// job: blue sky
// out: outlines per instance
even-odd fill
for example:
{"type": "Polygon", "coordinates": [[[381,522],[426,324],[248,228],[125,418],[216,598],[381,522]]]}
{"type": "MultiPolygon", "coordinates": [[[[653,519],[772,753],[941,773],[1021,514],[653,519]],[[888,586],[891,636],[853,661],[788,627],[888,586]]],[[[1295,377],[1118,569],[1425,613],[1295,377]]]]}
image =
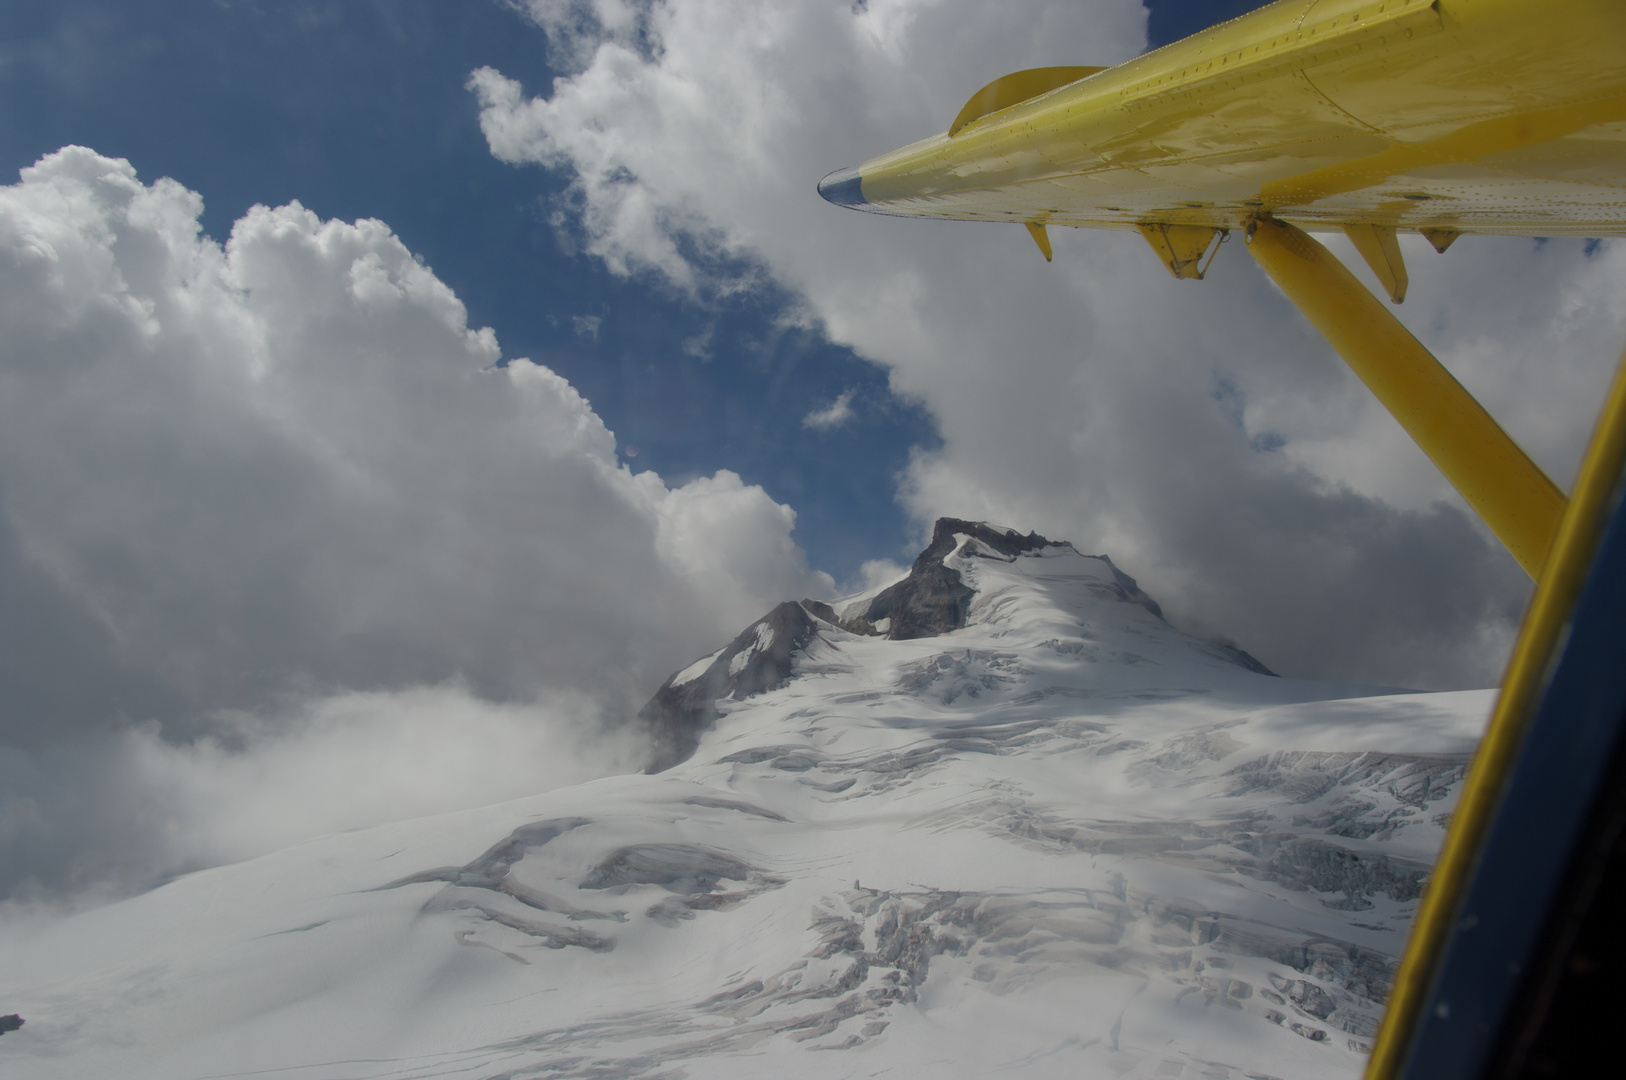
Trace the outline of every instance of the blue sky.
{"type": "MultiPolygon", "coordinates": [[[[487,151],[467,77],[476,67],[493,66],[538,94],[553,80],[542,33],[501,3],[416,0],[338,3],[252,3],[163,0],[139,4],[84,0],[17,0],[0,32],[0,166],[8,176],[69,142],[130,160],[145,179],[171,176],[204,196],[204,229],[222,239],[249,205],[300,202],[326,219],[381,218],[459,294],[474,325],[493,326],[507,356],[527,356],[560,372],[593,404],[636,463],[677,481],[727,467],[797,510],[796,538],[816,565],[845,582],[870,558],[904,558],[917,538],[894,492],[911,447],[936,447],[935,424],[921,405],[889,393],[885,371],[814,330],[781,325],[789,298],[770,281],[745,295],[703,305],[688,303],[661,282],[613,275],[547,219],[569,178],[499,162],[487,151]],[[858,419],[829,435],[802,425],[807,412],[834,403],[845,392],[858,419]]],[[[1148,36],[1159,45],[1250,9],[1246,0],[1149,4],[1148,36]]]]}
{"type": "Polygon", "coordinates": [[[615,276],[547,222],[549,206],[566,185],[557,174],[500,163],[487,151],[467,77],[477,66],[494,65],[538,90],[551,81],[542,34],[497,2],[400,2],[323,4],[35,3],[25,0],[9,14],[0,144],[7,174],[70,142],[131,160],[146,179],[169,175],[204,195],[204,228],[219,239],[251,204],[299,201],[325,218],[384,220],[464,300],[472,324],[493,326],[507,356],[527,356],[560,372],[590,401],[638,464],[678,481],[726,467],[798,509],[797,537],[817,566],[848,579],[865,559],[897,556],[910,539],[893,488],[910,446],[934,442],[933,424],[923,410],[889,394],[884,371],[812,331],[778,326],[785,299],[771,285],[712,305],[690,304],[657,282],[615,276]],[[850,390],[861,419],[833,438],[802,427],[803,416],[850,390]]]}
{"type": "MultiPolygon", "coordinates": [[[[489,802],[637,764],[625,723],[667,674],[715,649],[775,603],[899,571],[940,514],[997,521],[1111,555],[1183,629],[1240,644],[1282,674],[1364,685],[1463,688],[1495,683],[1530,588],[1525,576],[1315,333],[1233,243],[1201,283],[1173,281],[1134,234],[1054,230],[1055,264],[1042,261],[1023,229],[854,215],[817,198],[819,177],[940,129],[976,87],[1020,67],[1119,62],[1249,6],[1124,0],[511,0],[305,2],[12,0],[0,28],[0,796],[0,895],[128,887],[334,829],[489,802]]],[[[1626,331],[1626,244],[1464,236],[1445,256],[1405,236],[1412,290],[1399,314],[1561,484],[1567,484],[1626,331]]]]}

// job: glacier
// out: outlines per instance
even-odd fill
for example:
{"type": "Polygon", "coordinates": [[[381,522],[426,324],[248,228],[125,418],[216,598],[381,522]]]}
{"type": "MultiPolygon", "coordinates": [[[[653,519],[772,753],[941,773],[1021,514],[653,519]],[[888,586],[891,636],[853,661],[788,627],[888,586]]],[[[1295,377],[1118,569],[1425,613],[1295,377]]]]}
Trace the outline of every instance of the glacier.
{"type": "Polygon", "coordinates": [[[1111,560],[999,527],[945,519],[907,579],[846,601],[789,603],[670,679],[645,711],[661,771],[618,776],[484,808],[323,837],[247,862],[210,869],[7,940],[0,962],[0,1008],[27,1021],[0,1039],[0,1072],[18,1078],[578,1078],[984,1076],[1294,1080],[1359,1077],[1416,906],[1494,692],[1417,693],[1278,678],[1242,650],[1182,633],[1111,560]]]}

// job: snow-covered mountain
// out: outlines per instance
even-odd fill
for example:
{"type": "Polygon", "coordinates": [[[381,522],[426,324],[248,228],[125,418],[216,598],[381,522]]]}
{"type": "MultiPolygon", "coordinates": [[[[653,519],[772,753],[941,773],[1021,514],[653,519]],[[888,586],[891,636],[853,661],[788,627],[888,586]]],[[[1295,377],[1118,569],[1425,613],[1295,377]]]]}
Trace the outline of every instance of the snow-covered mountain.
{"type": "Polygon", "coordinates": [[[664,772],[610,778],[498,806],[321,838],[254,861],[193,874],[144,895],[73,917],[10,949],[0,965],[0,1010],[20,1012],[27,1025],[0,1038],[0,1072],[14,1077],[561,1078],[942,1076],[1355,1078],[1492,693],[1405,694],[1276,678],[1243,651],[1186,636],[1108,559],[987,525],[945,520],[907,578],[869,596],[781,605],[727,646],[671,677],[644,711],[664,772]]]}

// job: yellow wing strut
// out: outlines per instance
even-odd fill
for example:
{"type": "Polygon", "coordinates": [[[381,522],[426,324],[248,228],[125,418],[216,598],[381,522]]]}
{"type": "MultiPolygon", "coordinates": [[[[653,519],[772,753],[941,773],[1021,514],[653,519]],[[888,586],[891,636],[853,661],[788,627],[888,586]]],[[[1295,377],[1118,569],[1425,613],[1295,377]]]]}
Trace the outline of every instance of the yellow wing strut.
{"type": "Polygon", "coordinates": [[[1274,219],[1259,218],[1250,223],[1248,250],[1265,271],[1314,324],[1430,458],[1532,578],[1539,580],[1566,506],[1565,496],[1471,395],[1329,251],[1300,228],[1274,219]]]}
{"type": "Polygon", "coordinates": [[[1511,776],[1545,682],[1563,642],[1626,467],[1626,361],[1623,357],[1579,472],[1570,506],[1554,543],[1550,567],[1538,583],[1504,678],[1496,708],[1472,763],[1442,851],[1422,899],[1365,1074],[1365,1080],[1392,1080],[1399,1075],[1420,1021],[1419,1011],[1437,974],[1474,869],[1488,837],[1501,795],[1511,776]]]}

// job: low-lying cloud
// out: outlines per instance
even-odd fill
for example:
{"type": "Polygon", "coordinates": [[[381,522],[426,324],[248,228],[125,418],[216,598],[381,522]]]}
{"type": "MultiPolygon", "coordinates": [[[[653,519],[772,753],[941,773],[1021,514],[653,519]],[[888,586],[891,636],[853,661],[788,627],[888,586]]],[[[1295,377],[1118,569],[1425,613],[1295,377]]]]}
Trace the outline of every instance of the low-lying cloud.
{"type": "Polygon", "coordinates": [[[396,691],[358,692],[290,703],[285,709],[213,716],[207,734],[181,742],[165,740],[154,723],[123,727],[32,750],[0,746],[0,896],[19,902],[91,902],[135,890],[175,874],[258,856],[324,834],[505,801],[641,766],[646,748],[626,727],[606,732],[595,701],[580,695],[551,695],[522,705],[484,702],[456,683],[396,691]]]}
{"type": "MultiPolygon", "coordinates": [[[[447,704],[446,738],[522,747],[533,706],[558,746],[571,727],[624,720],[660,680],[784,598],[830,590],[791,538],[795,513],[727,470],[676,487],[619,463],[614,436],[564,378],[523,358],[504,363],[493,331],[468,327],[461,301],[379,221],[325,222],[298,204],[250,209],[223,246],[200,233],[201,197],[171,179],[144,185],[129,163],[74,146],[48,156],[0,192],[0,597],[6,609],[0,664],[0,742],[15,754],[3,797],[13,829],[0,838],[6,880],[89,880],[95,870],[69,867],[61,833],[152,828],[185,837],[168,863],[257,848],[255,797],[239,793],[230,810],[210,811],[206,776],[263,777],[241,790],[300,792],[299,774],[319,775],[328,754],[355,774],[361,805],[413,770],[404,758],[369,780],[360,746],[398,723],[400,739],[440,747],[423,762],[455,761],[454,744],[428,742],[427,701],[447,704]],[[131,810],[170,768],[181,811],[157,818],[131,810]],[[51,763],[101,760],[100,780],[51,763]],[[53,779],[51,791],[24,782],[31,768],[53,779]]],[[[349,819],[324,795],[306,824],[280,836],[349,819]]],[[[436,803],[449,806],[479,788],[465,776],[436,803]]]]}

